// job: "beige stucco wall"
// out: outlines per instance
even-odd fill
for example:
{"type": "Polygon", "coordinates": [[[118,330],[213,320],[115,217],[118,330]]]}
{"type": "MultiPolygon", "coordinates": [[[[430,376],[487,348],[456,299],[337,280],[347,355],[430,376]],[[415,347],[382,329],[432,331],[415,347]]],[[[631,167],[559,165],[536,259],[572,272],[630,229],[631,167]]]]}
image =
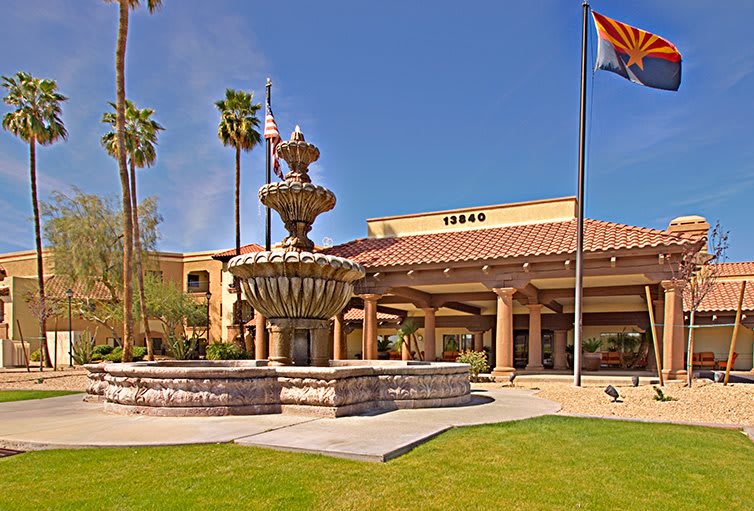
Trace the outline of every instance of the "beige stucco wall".
{"type": "MultiPolygon", "coordinates": [[[[694,352],[714,352],[716,360],[727,360],[732,334],[733,326],[721,326],[723,327],[696,328],[694,352]]],[[[752,360],[752,354],[754,350],[754,332],[750,329],[742,326],[739,330],[735,350],[738,354],[734,368],[737,370],[750,370],[754,368],[752,360]]],[[[685,329],[686,339],[688,338],[688,328],[685,329]]]]}

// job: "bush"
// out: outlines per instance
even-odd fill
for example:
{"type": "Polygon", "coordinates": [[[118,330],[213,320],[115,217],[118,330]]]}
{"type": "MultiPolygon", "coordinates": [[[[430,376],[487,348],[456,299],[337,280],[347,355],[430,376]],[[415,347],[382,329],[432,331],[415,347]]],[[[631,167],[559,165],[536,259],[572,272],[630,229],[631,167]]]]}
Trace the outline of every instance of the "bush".
{"type": "MultiPolygon", "coordinates": [[[[111,350],[107,355],[102,356],[102,360],[110,362],[121,362],[122,358],[122,347],[119,346],[111,350]]],[[[146,355],[146,348],[139,346],[133,346],[133,361],[141,361],[146,355]]]]}
{"type": "Polygon", "coordinates": [[[92,360],[103,360],[105,356],[110,354],[114,348],[111,346],[106,344],[104,345],[100,345],[94,346],[92,353],[92,360]]]}
{"type": "Polygon", "coordinates": [[[29,355],[29,360],[35,362],[39,362],[41,358],[41,349],[37,349],[29,355]]]}
{"type": "Polygon", "coordinates": [[[245,354],[241,348],[235,343],[215,343],[207,345],[206,349],[206,360],[232,360],[243,359],[245,358],[245,354]]]}
{"type": "Polygon", "coordinates": [[[197,350],[198,344],[198,340],[196,337],[188,338],[185,337],[177,338],[170,337],[168,341],[167,350],[172,357],[179,360],[189,360],[196,359],[198,355],[197,350]]]}
{"type": "Polygon", "coordinates": [[[470,366],[470,373],[472,380],[476,379],[480,373],[485,373],[490,370],[486,355],[483,351],[463,350],[456,359],[457,362],[471,365],[470,366]]]}

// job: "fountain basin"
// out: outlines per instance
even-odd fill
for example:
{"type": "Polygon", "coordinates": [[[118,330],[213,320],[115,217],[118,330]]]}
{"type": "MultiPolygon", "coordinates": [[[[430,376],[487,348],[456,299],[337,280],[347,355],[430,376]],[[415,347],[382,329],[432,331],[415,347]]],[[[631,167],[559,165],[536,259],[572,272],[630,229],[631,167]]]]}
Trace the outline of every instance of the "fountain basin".
{"type": "Polygon", "coordinates": [[[85,366],[92,378],[104,371],[106,386],[91,385],[86,392],[103,392],[104,409],[110,413],[167,416],[209,416],[287,413],[320,417],[337,417],[381,410],[465,405],[470,399],[469,368],[467,364],[406,361],[331,361],[328,367],[267,366],[265,360],[241,361],[167,361],[103,364],[85,366]]]}
{"type": "Polygon", "coordinates": [[[235,257],[228,262],[228,269],[234,275],[245,280],[248,285],[247,296],[255,310],[260,311],[266,318],[311,319],[328,320],[344,308],[353,294],[353,283],[364,277],[365,273],[363,266],[347,259],[318,253],[303,252],[266,251],[235,257]]]}

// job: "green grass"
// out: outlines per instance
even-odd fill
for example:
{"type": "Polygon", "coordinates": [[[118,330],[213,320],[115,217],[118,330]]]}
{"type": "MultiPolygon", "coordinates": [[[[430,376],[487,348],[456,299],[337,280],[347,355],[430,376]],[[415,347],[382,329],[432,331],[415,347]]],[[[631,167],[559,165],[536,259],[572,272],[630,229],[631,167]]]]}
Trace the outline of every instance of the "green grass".
{"type": "Polygon", "coordinates": [[[67,395],[81,393],[80,391],[64,391],[60,390],[56,391],[48,390],[0,390],[0,403],[6,402],[28,400],[62,396],[67,395]]]}
{"type": "Polygon", "coordinates": [[[707,428],[556,417],[546,417],[525,421],[452,430],[389,463],[379,464],[229,445],[29,452],[0,460],[0,510],[70,509],[75,510],[169,510],[217,509],[302,510],[357,509],[363,510],[540,509],[716,509],[737,510],[752,509],[754,499],[751,486],[754,469],[754,444],[739,432],[707,428]]]}

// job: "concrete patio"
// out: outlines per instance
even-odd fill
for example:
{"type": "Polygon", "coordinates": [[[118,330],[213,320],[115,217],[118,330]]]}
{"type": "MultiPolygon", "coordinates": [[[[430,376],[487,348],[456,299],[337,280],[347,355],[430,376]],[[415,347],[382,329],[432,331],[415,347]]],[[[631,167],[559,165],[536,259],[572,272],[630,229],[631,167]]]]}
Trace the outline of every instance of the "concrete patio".
{"type": "Polygon", "coordinates": [[[401,455],[416,446],[453,427],[519,420],[558,412],[561,406],[557,403],[535,397],[531,391],[516,389],[474,390],[471,404],[460,407],[398,410],[376,414],[332,419],[315,419],[290,415],[237,416],[217,417],[159,417],[111,415],[103,412],[101,404],[82,402],[82,395],[76,395],[0,404],[0,448],[23,450],[108,447],[132,447],[233,442],[244,445],[318,454],[368,461],[386,461],[401,455]]]}

